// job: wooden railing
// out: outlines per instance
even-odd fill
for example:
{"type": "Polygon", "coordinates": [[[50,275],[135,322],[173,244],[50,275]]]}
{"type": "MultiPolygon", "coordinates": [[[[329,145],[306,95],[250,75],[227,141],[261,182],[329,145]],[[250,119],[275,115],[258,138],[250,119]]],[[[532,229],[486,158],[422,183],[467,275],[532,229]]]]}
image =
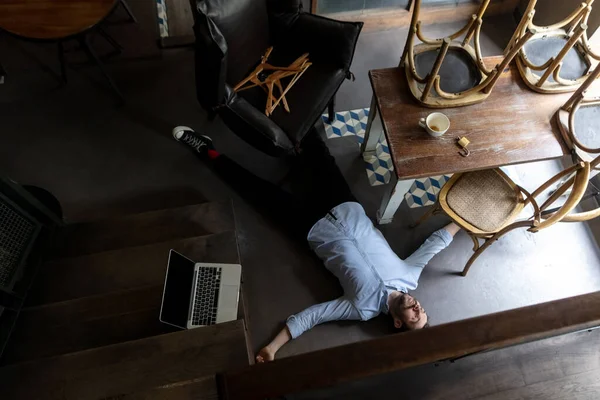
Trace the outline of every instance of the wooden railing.
{"type": "Polygon", "coordinates": [[[593,293],[477,317],[432,327],[424,330],[398,334],[286,358],[223,373],[218,376],[221,399],[262,399],[307,390],[331,386],[349,381],[443,360],[452,359],[487,350],[495,349],[580,330],[600,326],[600,292],[593,293]]]}

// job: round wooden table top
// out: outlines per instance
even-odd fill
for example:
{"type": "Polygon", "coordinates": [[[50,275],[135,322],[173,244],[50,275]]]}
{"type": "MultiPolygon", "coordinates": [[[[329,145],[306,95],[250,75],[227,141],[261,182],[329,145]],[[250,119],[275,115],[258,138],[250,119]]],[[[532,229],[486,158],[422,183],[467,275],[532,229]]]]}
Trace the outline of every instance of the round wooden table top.
{"type": "Polygon", "coordinates": [[[0,28],[11,33],[24,38],[42,40],[50,40],[61,39],[81,33],[101,22],[112,11],[118,0],[0,0],[0,28]]]}

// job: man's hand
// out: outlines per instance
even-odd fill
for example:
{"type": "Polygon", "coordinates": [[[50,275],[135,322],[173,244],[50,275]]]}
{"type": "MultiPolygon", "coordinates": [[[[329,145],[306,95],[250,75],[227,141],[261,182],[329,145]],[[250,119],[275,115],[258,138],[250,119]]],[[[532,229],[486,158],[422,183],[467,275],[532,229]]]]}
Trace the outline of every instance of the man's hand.
{"type": "Polygon", "coordinates": [[[455,236],[461,228],[456,224],[452,222],[443,228],[444,229],[453,236],[455,236]]]}
{"type": "Polygon", "coordinates": [[[256,361],[259,363],[270,362],[268,361],[273,361],[275,357],[275,353],[268,347],[270,346],[267,346],[260,350],[260,351],[256,357],[256,361]]]}
{"type": "Polygon", "coordinates": [[[260,351],[256,357],[256,361],[259,363],[269,362],[274,360],[275,355],[280,348],[282,346],[290,340],[291,340],[291,335],[287,326],[282,329],[270,343],[262,349],[260,351]]]}

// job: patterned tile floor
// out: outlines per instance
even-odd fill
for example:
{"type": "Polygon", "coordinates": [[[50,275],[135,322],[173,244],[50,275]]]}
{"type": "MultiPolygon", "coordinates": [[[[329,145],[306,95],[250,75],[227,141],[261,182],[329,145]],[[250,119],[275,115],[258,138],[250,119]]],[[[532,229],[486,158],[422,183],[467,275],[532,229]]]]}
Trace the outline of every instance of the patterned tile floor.
{"type": "MultiPolygon", "coordinates": [[[[369,112],[369,108],[363,108],[354,110],[338,112],[334,121],[330,124],[327,114],[323,114],[322,118],[328,139],[346,136],[355,136],[359,146],[363,143],[369,112]]],[[[450,177],[443,175],[426,178],[416,180],[411,187],[405,198],[409,207],[413,208],[431,205],[436,201],[437,195],[443,185],[450,177]]],[[[365,161],[366,173],[369,180],[372,186],[381,185],[389,183],[393,170],[393,166],[388,146],[384,136],[376,146],[376,156],[365,161]]]]}

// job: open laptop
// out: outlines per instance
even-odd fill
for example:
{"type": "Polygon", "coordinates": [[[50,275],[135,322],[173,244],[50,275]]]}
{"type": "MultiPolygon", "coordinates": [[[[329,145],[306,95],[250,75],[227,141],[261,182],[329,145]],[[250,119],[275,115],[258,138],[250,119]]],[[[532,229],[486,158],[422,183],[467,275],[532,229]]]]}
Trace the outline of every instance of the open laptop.
{"type": "Polygon", "coordinates": [[[170,249],[159,320],[164,323],[184,329],[190,329],[235,320],[237,316],[241,275],[241,265],[233,264],[197,263],[170,249]]]}

